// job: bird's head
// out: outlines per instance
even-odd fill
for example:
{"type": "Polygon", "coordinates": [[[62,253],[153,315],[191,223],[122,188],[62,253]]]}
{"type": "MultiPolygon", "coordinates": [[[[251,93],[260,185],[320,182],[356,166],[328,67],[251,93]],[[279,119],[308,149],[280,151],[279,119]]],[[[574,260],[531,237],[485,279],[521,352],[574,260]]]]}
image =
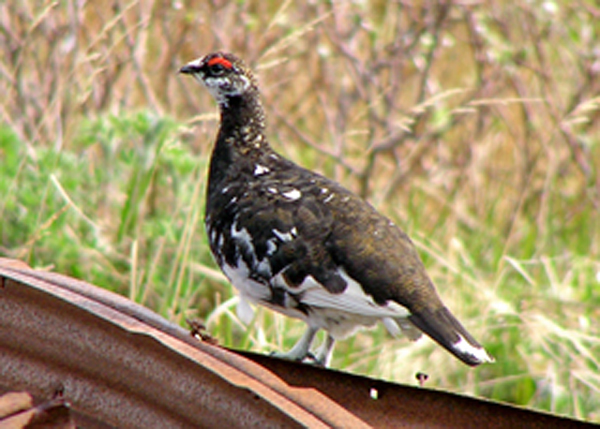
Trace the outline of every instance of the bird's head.
{"type": "Polygon", "coordinates": [[[197,59],[190,62],[181,68],[180,72],[186,74],[190,74],[205,86],[220,105],[227,106],[229,98],[241,96],[255,86],[253,77],[250,71],[241,60],[230,53],[216,52],[197,59]]]}

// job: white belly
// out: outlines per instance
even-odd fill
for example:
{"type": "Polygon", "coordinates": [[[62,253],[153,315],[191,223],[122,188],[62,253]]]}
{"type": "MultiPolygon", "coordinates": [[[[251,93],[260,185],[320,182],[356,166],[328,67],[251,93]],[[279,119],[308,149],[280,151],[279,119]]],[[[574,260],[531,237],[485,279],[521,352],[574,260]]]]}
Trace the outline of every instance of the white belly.
{"type": "Polygon", "coordinates": [[[341,339],[355,332],[358,328],[372,326],[382,320],[393,335],[399,334],[398,325],[389,320],[404,319],[410,315],[407,309],[393,302],[382,305],[377,304],[370,295],[365,294],[361,286],[342,270],[339,271],[348,285],[342,293],[333,294],[311,276],[307,276],[299,286],[288,286],[281,273],[271,279],[269,285],[250,278],[250,270],[240,257],[236,267],[224,264],[222,269],[234,287],[239,291],[241,303],[238,307],[238,317],[247,324],[252,320],[253,311],[244,301],[265,306],[285,315],[303,320],[310,326],[328,331],[334,339],[341,339]],[[274,303],[273,289],[278,289],[279,296],[283,293],[284,299],[274,303]]]}

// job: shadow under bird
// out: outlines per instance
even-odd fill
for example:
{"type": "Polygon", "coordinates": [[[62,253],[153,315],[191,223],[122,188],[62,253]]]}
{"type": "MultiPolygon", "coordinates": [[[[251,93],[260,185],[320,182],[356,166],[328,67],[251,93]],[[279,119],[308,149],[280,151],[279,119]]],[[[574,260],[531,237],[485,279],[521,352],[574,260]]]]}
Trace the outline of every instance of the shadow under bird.
{"type": "Polygon", "coordinates": [[[256,82],[251,72],[240,59],[230,53],[216,52],[186,64],[179,72],[191,75],[204,85],[216,100],[220,110],[220,126],[210,161],[205,222],[211,250],[218,264],[240,295],[238,314],[246,324],[252,319],[253,311],[249,303],[260,304],[286,315],[305,320],[308,330],[290,351],[274,355],[293,360],[314,359],[318,364],[328,365],[335,341],[349,335],[361,326],[371,326],[381,321],[393,336],[402,333],[414,341],[422,331],[463,362],[473,366],[494,360],[466,330],[441,301],[409,237],[398,227],[363,200],[332,180],[303,168],[284,158],[271,148],[265,135],[265,117],[256,82]],[[311,354],[310,347],[319,328],[327,331],[327,337],[315,355],[311,354]]]}

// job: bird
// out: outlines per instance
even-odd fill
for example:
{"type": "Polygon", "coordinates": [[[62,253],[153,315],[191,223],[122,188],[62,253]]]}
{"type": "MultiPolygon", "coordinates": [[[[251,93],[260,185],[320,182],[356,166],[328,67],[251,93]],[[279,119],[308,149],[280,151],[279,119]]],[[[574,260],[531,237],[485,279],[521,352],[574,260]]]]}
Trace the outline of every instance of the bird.
{"type": "Polygon", "coordinates": [[[202,84],[215,99],[219,109],[220,121],[209,164],[205,211],[205,227],[211,251],[218,265],[239,294],[237,313],[244,323],[252,321],[254,305],[261,305],[287,316],[303,320],[307,326],[305,333],[289,351],[272,353],[277,357],[327,366],[330,362],[335,342],[351,335],[360,328],[373,326],[381,322],[394,337],[402,333],[413,341],[424,333],[467,365],[474,366],[495,360],[469,333],[443,303],[408,235],[366,201],[331,179],[302,167],[280,155],[270,146],[266,133],[266,120],[257,81],[249,67],[233,53],[217,51],[193,60],[181,67],[180,73],[190,75],[202,84]],[[316,334],[321,329],[326,331],[325,338],[315,354],[310,350],[316,334]]]}

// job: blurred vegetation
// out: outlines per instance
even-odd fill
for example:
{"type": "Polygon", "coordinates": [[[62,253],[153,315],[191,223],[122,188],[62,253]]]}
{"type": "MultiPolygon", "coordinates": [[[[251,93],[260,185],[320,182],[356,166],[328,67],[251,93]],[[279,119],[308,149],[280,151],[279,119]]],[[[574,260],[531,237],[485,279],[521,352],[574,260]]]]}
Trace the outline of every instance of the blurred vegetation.
{"type": "Polygon", "coordinates": [[[324,173],[364,196],[412,235],[445,302],[497,359],[497,363],[470,370],[428,340],[390,339],[381,327],[338,343],[332,367],[412,384],[416,371],[429,373],[427,385],[486,397],[600,422],[600,47],[600,8],[593,0],[508,2],[360,1],[349,2],[201,1],[128,1],[94,2],[29,0],[0,2],[0,241],[0,256],[23,259],[36,268],[55,270],[121,293],[181,324],[188,317],[205,318],[210,332],[224,345],[263,351],[289,348],[303,331],[303,324],[261,310],[250,327],[244,327],[235,316],[235,293],[211,261],[202,224],[205,169],[219,118],[208,93],[175,72],[187,61],[219,48],[237,53],[255,68],[261,84],[273,147],[302,165],[324,173]]]}

